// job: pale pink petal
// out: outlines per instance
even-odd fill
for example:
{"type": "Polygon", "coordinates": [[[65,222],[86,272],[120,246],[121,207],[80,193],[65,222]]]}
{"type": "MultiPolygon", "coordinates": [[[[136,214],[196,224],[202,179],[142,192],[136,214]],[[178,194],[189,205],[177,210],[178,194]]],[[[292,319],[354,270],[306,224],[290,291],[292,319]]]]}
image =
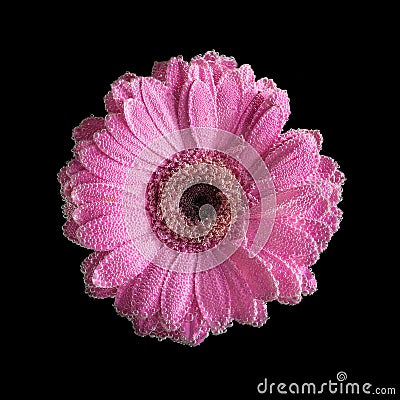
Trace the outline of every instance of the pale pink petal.
{"type": "Polygon", "coordinates": [[[183,319],[187,313],[192,303],[194,294],[194,275],[190,273],[180,273],[172,271],[168,271],[164,283],[161,295],[161,317],[165,326],[168,331],[178,329],[181,324],[183,319]]]}
{"type": "Polygon", "coordinates": [[[250,324],[256,319],[256,312],[254,298],[250,288],[243,276],[234,264],[228,260],[220,265],[227,279],[230,290],[231,299],[232,317],[237,321],[244,324],[250,324]]]}
{"type": "Polygon", "coordinates": [[[265,157],[265,162],[273,179],[276,190],[279,191],[302,184],[309,175],[315,172],[319,164],[319,157],[317,143],[314,136],[302,132],[279,146],[265,157]]]}
{"type": "Polygon", "coordinates": [[[317,246],[318,251],[321,252],[327,248],[328,243],[332,237],[333,233],[332,229],[327,224],[317,220],[306,218],[301,218],[299,217],[295,218],[293,217],[288,219],[289,224],[308,233],[312,237],[315,242],[317,246]]]}
{"type": "Polygon", "coordinates": [[[277,298],[278,294],[278,285],[271,271],[271,266],[266,264],[264,260],[257,256],[250,258],[247,250],[240,247],[231,257],[232,260],[244,278],[251,290],[254,297],[267,301],[271,301],[277,298]]]}
{"type": "Polygon", "coordinates": [[[168,64],[166,83],[168,88],[171,92],[174,97],[175,101],[175,109],[178,110],[179,99],[180,99],[183,86],[184,86],[188,78],[188,63],[180,57],[171,58],[168,64]]]}
{"type": "Polygon", "coordinates": [[[329,205],[326,199],[322,197],[320,188],[315,185],[305,185],[303,186],[295,187],[280,191],[276,196],[276,216],[302,216],[315,219],[319,218],[327,212],[329,205]]]}
{"type": "Polygon", "coordinates": [[[231,322],[232,318],[231,314],[230,293],[228,283],[222,269],[218,266],[208,270],[200,272],[195,274],[195,284],[196,296],[199,307],[204,318],[208,323],[212,332],[215,333],[219,333],[226,329],[227,325],[231,322]]]}
{"type": "Polygon", "coordinates": [[[99,117],[90,117],[83,120],[78,127],[73,130],[73,138],[78,142],[84,140],[91,140],[95,132],[104,128],[104,119],[99,117]]]}
{"type": "MultiPolygon", "coordinates": [[[[133,278],[121,286],[118,287],[116,294],[114,303],[114,307],[118,314],[125,317],[130,318],[132,317],[132,293],[133,287],[135,283],[135,279],[133,278]]],[[[102,290],[107,290],[106,288],[102,290]]]]}
{"type": "Polygon", "coordinates": [[[276,218],[271,234],[264,248],[267,251],[272,254],[279,256],[282,260],[286,261],[292,258],[303,259],[308,256],[318,257],[318,251],[315,243],[309,234],[292,226],[283,218],[276,218]]]}
{"type": "Polygon", "coordinates": [[[74,203],[78,205],[86,203],[96,202],[100,201],[109,202],[118,202],[122,200],[123,193],[121,189],[106,183],[85,183],[76,186],[73,190],[71,196],[74,203]]]}
{"type": "Polygon", "coordinates": [[[155,314],[160,310],[161,293],[164,280],[168,271],[153,264],[150,264],[139,276],[134,288],[132,302],[133,311],[138,318],[146,318],[155,314]]]}
{"type": "Polygon", "coordinates": [[[94,141],[97,146],[103,153],[107,155],[114,160],[126,166],[131,166],[135,158],[140,152],[141,150],[139,146],[135,148],[132,146],[129,151],[125,149],[122,145],[115,140],[115,139],[107,129],[102,129],[104,130],[99,131],[94,134],[94,141]]]}
{"type": "Polygon", "coordinates": [[[143,102],[138,100],[132,99],[128,99],[124,104],[124,115],[128,126],[130,130],[137,139],[144,145],[151,142],[156,139],[162,135],[155,125],[146,108],[143,102]]]}
{"type": "Polygon", "coordinates": [[[152,78],[141,78],[141,87],[142,97],[147,110],[154,124],[162,134],[166,134],[174,132],[178,129],[177,113],[175,107],[175,101],[172,94],[167,89],[167,87],[157,80],[152,78]]]}
{"type": "Polygon", "coordinates": [[[124,284],[138,275],[147,267],[149,263],[135,248],[131,242],[128,242],[112,251],[100,262],[93,275],[93,282],[96,286],[105,288],[110,287],[115,287],[124,284]]]}
{"type": "Polygon", "coordinates": [[[202,60],[205,60],[211,68],[213,73],[213,78],[215,85],[218,84],[219,80],[224,72],[228,70],[232,70],[237,67],[237,63],[233,57],[227,57],[223,55],[220,56],[217,52],[213,51],[209,51],[203,56],[200,55],[192,58],[191,63],[195,63],[202,60]]]}
{"type": "Polygon", "coordinates": [[[292,268],[290,264],[287,263],[278,257],[265,250],[262,250],[259,255],[266,263],[272,267],[271,271],[275,279],[278,283],[279,294],[277,299],[280,303],[289,304],[297,304],[301,299],[302,288],[301,287],[301,276],[296,269],[292,268]]]}
{"type": "MultiPolygon", "coordinates": [[[[272,93],[260,106],[254,114],[253,118],[245,135],[246,140],[262,155],[264,155],[273,148],[279,137],[278,137],[289,117],[290,112],[289,101],[286,91],[280,90],[275,90],[272,93]]],[[[261,94],[266,97],[266,92],[261,94]]]]}
{"type": "Polygon", "coordinates": [[[121,205],[117,203],[107,202],[93,202],[91,203],[86,203],[79,206],[75,209],[72,216],[74,220],[78,225],[82,225],[86,223],[91,220],[96,219],[108,215],[113,215],[119,218],[123,218],[123,213],[121,205]]]}
{"type": "Polygon", "coordinates": [[[128,172],[128,168],[117,162],[113,160],[105,154],[94,144],[92,146],[86,147],[79,152],[79,157],[82,164],[88,171],[101,178],[108,182],[123,185],[125,181],[128,172]]]}
{"type": "Polygon", "coordinates": [[[113,215],[107,215],[90,221],[85,224],[80,226],[76,232],[76,236],[80,244],[88,248],[100,251],[112,250],[118,247],[127,241],[128,237],[123,219],[121,218],[117,218],[113,215]]]}
{"type": "Polygon", "coordinates": [[[240,114],[242,105],[243,89],[241,79],[238,71],[231,71],[224,74],[217,86],[217,95],[216,102],[217,106],[218,124],[218,128],[229,132],[233,132],[240,114]]]}
{"type": "Polygon", "coordinates": [[[190,89],[188,101],[188,106],[190,126],[193,127],[202,127],[217,128],[218,125],[218,121],[215,104],[215,100],[205,83],[201,81],[194,81],[190,89]]]}
{"type": "Polygon", "coordinates": [[[214,99],[216,95],[216,86],[214,82],[213,75],[213,71],[209,63],[204,60],[197,60],[199,61],[192,62],[189,67],[188,74],[188,80],[199,80],[203,82],[207,87],[211,94],[214,99]]]}
{"type": "Polygon", "coordinates": [[[99,264],[108,253],[109,252],[93,252],[82,262],[81,267],[81,272],[83,273],[86,293],[92,297],[97,298],[103,298],[114,297],[117,292],[117,288],[109,288],[105,289],[96,287],[93,283],[92,279],[93,273],[98,264],[99,264]]]}
{"type": "Polygon", "coordinates": [[[191,81],[187,82],[186,82],[181,91],[180,94],[178,109],[178,116],[179,128],[181,129],[185,129],[190,127],[189,111],[189,94],[193,83],[191,81]]]}
{"type": "MultiPolygon", "coordinates": [[[[121,144],[127,151],[132,152],[136,154],[136,149],[143,149],[144,146],[138,139],[130,129],[127,123],[123,114],[108,114],[105,120],[106,127],[107,129],[117,142],[121,144]]],[[[141,129],[139,125],[137,130],[141,129]]]]}

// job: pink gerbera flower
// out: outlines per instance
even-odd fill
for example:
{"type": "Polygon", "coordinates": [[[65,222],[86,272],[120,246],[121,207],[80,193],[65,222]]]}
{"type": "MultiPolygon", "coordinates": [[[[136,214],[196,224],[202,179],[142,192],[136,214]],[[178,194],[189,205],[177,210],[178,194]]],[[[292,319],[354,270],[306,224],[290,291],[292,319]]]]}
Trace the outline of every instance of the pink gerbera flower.
{"type": "Polygon", "coordinates": [[[299,129],[281,133],[290,113],[288,95],[267,78],[257,80],[249,64],[238,68],[234,59],[219,55],[213,51],[193,58],[189,64],[179,57],[155,63],[151,77],[141,77],[127,73],[114,82],[105,98],[106,118],[89,117],[73,130],[74,158],[58,173],[65,202],[63,209],[67,221],[63,228],[65,236],[72,241],[95,251],[84,260],[82,266],[87,293],[96,298],[115,297],[115,308],[119,314],[130,319],[137,334],[171,339],[179,343],[198,345],[211,333],[223,333],[234,321],[260,327],[268,319],[266,303],[274,300],[286,304],[295,304],[316,290],[316,281],[310,269],[338,228],[342,213],[338,207],[344,177],[334,160],[320,154],[322,137],[318,131],[299,129]]]}

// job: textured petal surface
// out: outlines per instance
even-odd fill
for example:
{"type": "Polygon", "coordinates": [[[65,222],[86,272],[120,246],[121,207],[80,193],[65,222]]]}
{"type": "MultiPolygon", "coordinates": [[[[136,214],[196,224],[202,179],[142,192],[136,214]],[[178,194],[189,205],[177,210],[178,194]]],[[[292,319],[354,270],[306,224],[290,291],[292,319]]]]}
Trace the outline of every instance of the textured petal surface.
{"type": "Polygon", "coordinates": [[[244,278],[251,290],[254,297],[267,301],[271,301],[277,298],[278,294],[278,285],[271,271],[271,266],[267,265],[262,259],[257,256],[250,258],[247,249],[240,248],[232,255],[231,259],[235,264],[244,278]]]}
{"type": "Polygon", "coordinates": [[[100,262],[93,275],[93,283],[98,287],[108,288],[109,287],[116,287],[124,284],[132,279],[142,272],[147,267],[148,263],[138,251],[134,247],[131,242],[129,242],[112,251],[100,262]]]}
{"type": "Polygon", "coordinates": [[[116,219],[114,215],[108,215],[90,221],[79,227],[76,233],[76,236],[80,244],[91,249],[102,251],[115,249],[128,240],[125,225],[122,219],[116,219]]]}
{"type": "Polygon", "coordinates": [[[220,265],[223,271],[227,280],[230,289],[232,313],[233,318],[237,321],[244,324],[250,324],[255,320],[257,313],[256,311],[254,298],[250,288],[243,276],[234,264],[234,263],[229,260],[220,265]]]}
{"type": "Polygon", "coordinates": [[[161,292],[162,290],[164,280],[167,274],[167,270],[158,267],[152,264],[150,264],[143,272],[136,281],[133,291],[132,305],[134,314],[139,318],[147,318],[155,314],[160,311],[161,292]]]}
{"type": "Polygon", "coordinates": [[[219,267],[215,267],[215,268],[205,271],[200,272],[195,275],[195,284],[196,296],[199,307],[204,318],[208,323],[213,333],[219,333],[226,329],[227,325],[232,321],[231,312],[231,304],[229,286],[223,270],[219,267]]]}
{"type": "Polygon", "coordinates": [[[161,316],[167,330],[175,330],[179,328],[191,305],[192,305],[194,293],[194,274],[179,273],[172,271],[168,271],[164,283],[161,296],[161,316]]]}

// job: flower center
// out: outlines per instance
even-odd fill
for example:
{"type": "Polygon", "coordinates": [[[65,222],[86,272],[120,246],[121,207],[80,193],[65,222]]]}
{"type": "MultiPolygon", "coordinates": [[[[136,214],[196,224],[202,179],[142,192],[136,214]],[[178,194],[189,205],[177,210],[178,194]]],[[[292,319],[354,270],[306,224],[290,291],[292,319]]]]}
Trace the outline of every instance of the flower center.
{"type": "Polygon", "coordinates": [[[179,208],[187,220],[188,225],[195,225],[203,221],[215,220],[223,202],[226,201],[226,197],[221,190],[214,186],[206,183],[201,183],[197,184],[194,184],[184,191],[179,202],[179,208]]]}

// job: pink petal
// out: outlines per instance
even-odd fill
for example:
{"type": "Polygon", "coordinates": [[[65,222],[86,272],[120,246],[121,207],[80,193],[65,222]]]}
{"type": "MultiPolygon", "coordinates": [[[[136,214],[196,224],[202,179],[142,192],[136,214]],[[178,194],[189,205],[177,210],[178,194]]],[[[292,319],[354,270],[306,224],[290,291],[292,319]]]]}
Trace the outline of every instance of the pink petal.
{"type": "Polygon", "coordinates": [[[179,273],[172,271],[168,271],[164,283],[161,295],[161,317],[168,331],[178,329],[181,324],[191,305],[193,300],[194,290],[194,275],[190,273],[179,273]]]}
{"type": "Polygon", "coordinates": [[[156,126],[162,134],[166,134],[174,132],[178,129],[178,125],[177,116],[175,108],[175,102],[172,94],[168,91],[166,86],[159,81],[152,78],[142,78],[141,83],[141,87],[142,97],[148,113],[156,126]]]}
{"type": "Polygon", "coordinates": [[[79,241],[77,237],[77,231],[79,227],[79,226],[76,222],[72,220],[67,220],[64,224],[62,228],[64,236],[73,242],[79,245],[79,241]]]}
{"type": "Polygon", "coordinates": [[[201,81],[206,85],[214,99],[216,95],[216,88],[213,77],[213,71],[210,65],[204,60],[198,60],[191,63],[189,67],[188,76],[188,80],[197,80],[201,81]]]}
{"type": "Polygon", "coordinates": [[[83,120],[78,127],[73,130],[73,138],[77,141],[87,140],[91,140],[95,132],[104,128],[104,119],[97,117],[90,117],[83,120]]]}
{"type": "Polygon", "coordinates": [[[151,76],[156,79],[159,80],[164,83],[166,82],[167,71],[169,62],[167,61],[160,61],[162,62],[155,61],[153,65],[151,76]]]}
{"type": "Polygon", "coordinates": [[[285,142],[270,153],[265,158],[265,162],[272,176],[276,190],[279,191],[302,184],[309,175],[315,172],[319,164],[319,155],[317,143],[314,136],[304,133],[299,134],[285,142]]]}
{"type": "Polygon", "coordinates": [[[87,294],[93,297],[98,298],[103,298],[114,297],[117,292],[117,288],[108,288],[106,289],[102,288],[98,288],[93,284],[92,280],[92,276],[95,269],[99,263],[107,254],[107,252],[93,252],[82,262],[81,267],[81,271],[84,275],[84,281],[87,294]]]}
{"type": "Polygon", "coordinates": [[[167,270],[161,268],[151,263],[138,278],[137,283],[135,284],[132,302],[133,311],[138,318],[146,318],[160,311],[160,305],[161,293],[164,280],[167,274],[167,270]]]}
{"type": "Polygon", "coordinates": [[[80,226],[76,232],[76,236],[80,244],[88,248],[100,251],[112,250],[118,247],[127,241],[128,238],[124,222],[122,218],[117,218],[113,215],[107,215],[90,221],[85,224],[80,226]]]}
{"type": "Polygon", "coordinates": [[[217,103],[218,127],[223,130],[230,132],[233,132],[240,114],[242,103],[243,89],[238,71],[230,71],[229,73],[225,73],[219,82],[217,89],[217,103]]]}
{"type": "Polygon", "coordinates": [[[276,218],[274,226],[268,241],[264,248],[267,251],[278,256],[285,261],[295,257],[300,258],[312,255],[318,257],[318,253],[315,242],[313,240],[307,233],[291,226],[284,218],[276,218]]]}
{"type": "Polygon", "coordinates": [[[268,266],[262,259],[257,256],[250,258],[247,249],[240,248],[231,256],[231,260],[233,261],[252,291],[253,297],[262,299],[266,301],[271,301],[277,298],[278,294],[278,285],[271,271],[271,266],[268,266]]]}
{"type": "Polygon", "coordinates": [[[330,227],[333,232],[335,232],[338,230],[342,216],[342,211],[338,208],[335,206],[330,208],[330,212],[326,214],[320,218],[320,221],[326,224],[330,227]]]}
{"type": "Polygon", "coordinates": [[[72,176],[70,181],[71,187],[72,189],[79,185],[86,183],[99,183],[104,182],[104,180],[89,172],[85,170],[81,170],[83,171],[78,172],[72,176]]]}
{"type": "Polygon", "coordinates": [[[75,174],[83,170],[84,170],[84,168],[80,162],[74,159],[67,164],[67,168],[66,172],[69,177],[71,177],[75,174]]]}
{"type": "Polygon", "coordinates": [[[191,306],[180,328],[176,332],[171,332],[172,338],[174,340],[181,343],[188,344],[193,346],[198,345],[208,336],[210,329],[207,323],[203,317],[197,303],[197,300],[194,298],[191,306]]]}
{"type": "Polygon", "coordinates": [[[69,220],[70,219],[72,219],[73,214],[76,208],[75,204],[72,203],[67,200],[66,200],[64,204],[62,206],[62,211],[65,218],[69,220]]]}
{"type": "Polygon", "coordinates": [[[71,179],[70,178],[67,173],[67,166],[65,166],[61,168],[57,176],[58,180],[62,186],[67,182],[71,179]]]}
{"type": "MultiPolygon", "coordinates": [[[[132,314],[132,293],[133,287],[135,283],[135,279],[131,279],[117,289],[114,303],[114,307],[119,315],[126,317],[131,318],[132,314]]],[[[107,290],[106,288],[102,290],[107,290]]]]}
{"type": "Polygon", "coordinates": [[[289,100],[285,91],[277,90],[263,103],[255,113],[253,119],[245,136],[246,140],[262,155],[267,153],[277,141],[279,135],[284,125],[287,121],[290,113],[289,104],[289,100]]]}
{"type": "Polygon", "coordinates": [[[106,127],[107,129],[117,142],[121,144],[126,150],[130,152],[135,153],[137,148],[142,149],[143,145],[137,138],[132,131],[131,131],[123,114],[108,114],[105,120],[106,127]]]}
{"type": "Polygon", "coordinates": [[[180,56],[175,58],[171,58],[168,64],[167,75],[166,83],[168,88],[171,92],[174,97],[175,101],[175,109],[178,110],[178,105],[181,94],[182,89],[186,82],[188,78],[188,63],[184,61],[180,56]]]}
{"type": "Polygon", "coordinates": [[[304,268],[302,277],[303,279],[302,286],[303,294],[310,295],[314,293],[317,289],[317,282],[313,273],[309,268],[304,268]]]}
{"type": "Polygon", "coordinates": [[[230,293],[228,283],[222,269],[218,266],[208,270],[196,273],[195,278],[195,284],[196,296],[199,307],[204,318],[208,323],[213,333],[219,333],[226,329],[227,325],[231,322],[232,318],[231,313],[231,306],[230,293]]]}
{"type": "Polygon", "coordinates": [[[181,129],[185,129],[190,127],[189,111],[189,94],[193,83],[191,81],[187,82],[186,82],[181,91],[180,94],[178,109],[178,116],[179,128],[181,129]]]}
{"type": "Polygon", "coordinates": [[[119,218],[123,218],[123,213],[121,205],[117,203],[107,202],[94,202],[90,203],[86,203],[79,206],[74,210],[73,215],[73,219],[78,225],[82,225],[86,223],[91,220],[99,218],[104,216],[111,215],[118,216],[119,218]]]}
{"type": "Polygon", "coordinates": [[[336,169],[337,169],[338,165],[332,158],[322,155],[320,157],[320,162],[318,167],[318,171],[321,177],[328,179],[332,176],[336,169]]]}
{"type": "Polygon", "coordinates": [[[108,202],[118,202],[122,200],[123,193],[121,189],[106,183],[85,183],[75,187],[72,192],[71,196],[75,204],[79,205],[81,204],[101,201],[108,202]]]}
{"type": "Polygon", "coordinates": [[[124,102],[128,99],[135,98],[139,98],[137,91],[136,91],[132,82],[139,78],[132,77],[132,78],[128,80],[124,79],[120,79],[116,81],[111,85],[113,97],[115,103],[119,111],[122,111],[124,107],[124,102]]]}
{"type": "Polygon", "coordinates": [[[140,101],[133,99],[128,99],[124,104],[124,115],[128,126],[130,130],[139,141],[145,145],[151,142],[161,136],[161,133],[157,129],[148,113],[144,104],[140,101]]]}
{"type": "Polygon", "coordinates": [[[326,224],[322,222],[316,220],[305,218],[289,218],[288,221],[291,225],[307,233],[312,237],[316,244],[319,252],[325,250],[333,234],[332,229],[326,224]]]}
{"type": "Polygon", "coordinates": [[[109,91],[104,97],[104,102],[106,110],[109,113],[116,113],[120,112],[120,110],[117,103],[114,99],[112,91],[109,91]]]}
{"type": "Polygon", "coordinates": [[[256,327],[260,327],[264,325],[267,321],[269,319],[267,309],[267,303],[264,301],[260,299],[256,299],[255,302],[255,306],[257,313],[252,325],[256,327]]]}
{"type": "Polygon", "coordinates": [[[301,299],[302,288],[301,287],[301,275],[299,275],[297,271],[278,257],[263,249],[260,253],[260,257],[269,265],[271,265],[271,271],[275,279],[278,283],[279,294],[278,297],[278,302],[286,304],[297,304],[301,299]]]}
{"type": "Polygon", "coordinates": [[[277,204],[276,216],[303,216],[315,219],[318,219],[328,211],[328,202],[321,196],[319,187],[312,185],[305,185],[303,186],[295,187],[278,192],[276,196],[276,206],[277,204]]]}
{"type": "Polygon", "coordinates": [[[233,318],[237,321],[244,324],[251,324],[256,317],[256,312],[254,299],[251,290],[246,281],[234,264],[228,260],[220,265],[227,279],[230,290],[232,311],[233,318]]]}
{"type": "Polygon", "coordinates": [[[141,149],[138,145],[136,148],[132,146],[129,151],[124,148],[120,143],[118,143],[108,130],[104,129],[103,130],[96,132],[94,136],[94,141],[99,149],[105,154],[114,160],[126,166],[130,167],[132,164],[136,156],[140,153],[141,149]]]}
{"type": "Polygon", "coordinates": [[[115,287],[124,284],[138,275],[147,267],[149,263],[135,248],[131,242],[129,242],[112,251],[100,262],[93,275],[93,283],[98,287],[108,288],[109,287],[115,287]]]}
{"type": "Polygon", "coordinates": [[[189,92],[188,105],[190,125],[192,127],[206,127],[215,128],[218,126],[218,122],[214,98],[206,84],[201,81],[194,81],[189,92]]]}
{"type": "Polygon", "coordinates": [[[136,316],[134,316],[132,320],[135,333],[139,336],[146,336],[154,333],[159,325],[160,325],[159,319],[160,319],[159,313],[158,312],[145,318],[141,318],[136,316]]]}
{"type": "Polygon", "coordinates": [[[113,160],[105,154],[94,144],[89,147],[82,149],[79,153],[80,160],[83,165],[88,171],[110,183],[114,183],[123,185],[126,179],[126,176],[128,172],[128,168],[117,162],[113,160]]]}

